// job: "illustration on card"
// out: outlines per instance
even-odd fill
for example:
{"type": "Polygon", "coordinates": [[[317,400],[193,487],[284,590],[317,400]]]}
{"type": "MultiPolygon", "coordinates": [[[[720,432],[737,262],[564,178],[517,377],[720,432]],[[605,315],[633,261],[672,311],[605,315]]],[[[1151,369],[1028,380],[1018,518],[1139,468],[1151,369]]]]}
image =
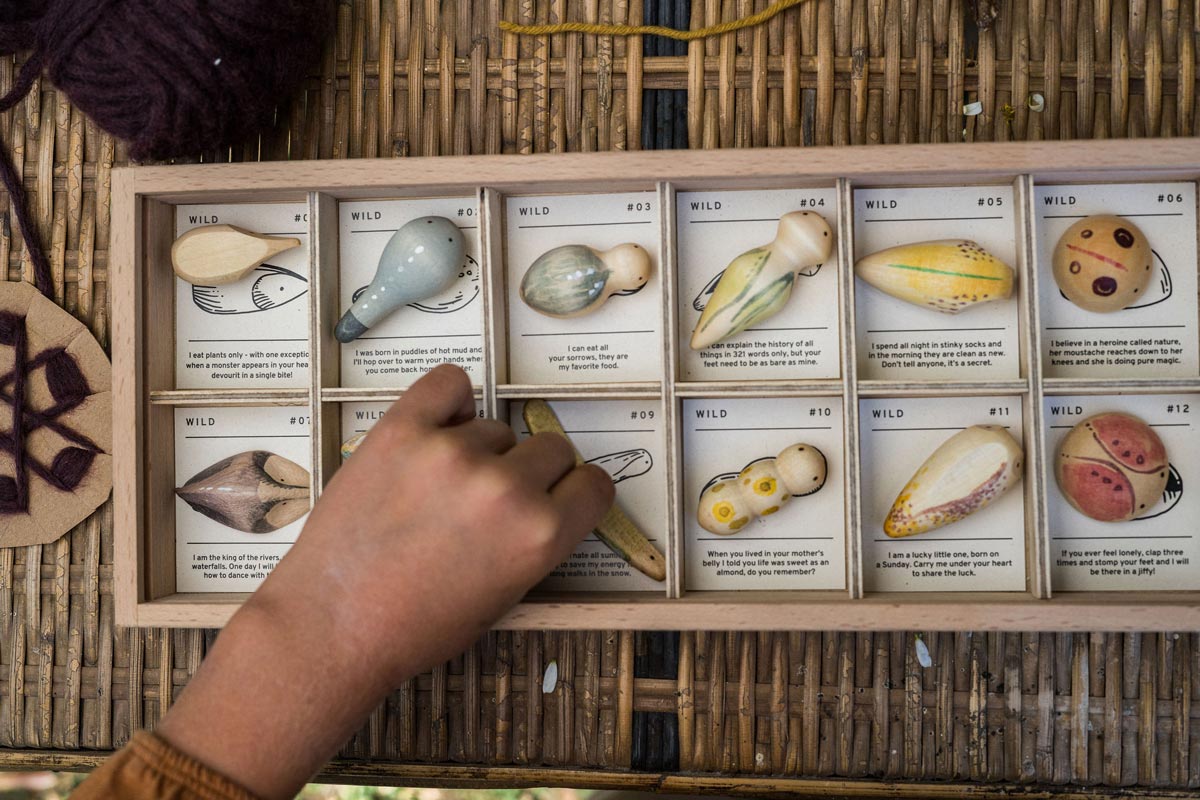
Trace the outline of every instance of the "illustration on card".
{"type": "Polygon", "coordinates": [[[588,459],[586,463],[597,465],[609,473],[615,485],[626,480],[644,475],[650,471],[654,463],[651,453],[647,450],[639,448],[612,453],[588,459]]]}
{"type": "MultiPolygon", "coordinates": [[[[589,459],[585,463],[598,465],[609,474],[615,484],[644,475],[652,469],[654,462],[651,454],[647,449],[638,448],[609,453],[589,459]]],[[[341,445],[340,454],[343,461],[349,458],[361,445],[367,436],[368,430],[356,433],[341,445]]]]}
{"type": "Polygon", "coordinates": [[[271,533],[301,518],[310,508],[310,475],[308,470],[284,457],[267,451],[257,450],[235,454],[219,461],[191,477],[184,485],[176,490],[176,494],[195,511],[225,526],[247,533],[271,533]]]}
{"type": "Polygon", "coordinates": [[[262,264],[251,271],[249,276],[252,280],[220,285],[192,285],[192,302],[204,312],[215,315],[228,315],[258,313],[283,306],[306,294],[308,290],[308,283],[305,277],[289,269],[269,264],[262,264]]]}
{"type": "MultiPolygon", "coordinates": [[[[420,302],[408,303],[407,307],[427,313],[444,314],[456,312],[468,306],[480,295],[480,271],[478,263],[471,255],[465,254],[456,282],[440,294],[420,302]]],[[[354,291],[351,302],[357,302],[370,286],[362,286],[354,291]]]]}

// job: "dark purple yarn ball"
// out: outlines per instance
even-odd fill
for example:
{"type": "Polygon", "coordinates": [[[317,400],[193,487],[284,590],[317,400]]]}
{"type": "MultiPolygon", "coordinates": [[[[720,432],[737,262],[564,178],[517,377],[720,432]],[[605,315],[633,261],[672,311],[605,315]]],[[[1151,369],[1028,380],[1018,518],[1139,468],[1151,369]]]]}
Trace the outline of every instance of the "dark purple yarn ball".
{"type": "Polygon", "coordinates": [[[0,0],[0,53],[34,48],[50,81],[104,129],[129,143],[131,157],[141,160],[193,155],[242,141],[249,133],[271,122],[276,107],[286,103],[321,52],[322,41],[332,23],[332,0],[43,0],[39,2],[0,0]]]}

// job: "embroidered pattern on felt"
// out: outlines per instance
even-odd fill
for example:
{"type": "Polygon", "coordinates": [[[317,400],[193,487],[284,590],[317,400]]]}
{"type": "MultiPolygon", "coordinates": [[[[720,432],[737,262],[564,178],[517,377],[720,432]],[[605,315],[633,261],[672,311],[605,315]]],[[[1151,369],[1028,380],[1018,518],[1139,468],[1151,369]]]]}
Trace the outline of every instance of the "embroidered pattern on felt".
{"type": "Polygon", "coordinates": [[[93,462],[102,449],[86,435],[60,418],[81,405],[92,392],[87,380],[72,356],[62,347],[49,348],[30,357],[25,317],[6,311],[0,311],[0,349],[9,349],[13,356],[13,366],[9,372],[0,376],[0,410],[5,410],[11,415],[10,430],[0,432],[0,448],[14,460],[14,475],[0,474],[0,514],[22,513],[29,509],[31,478],[35,477],[64,492],[72,492],[90,471],[93,462]],[[28,437],[41,428],[50,429],[71,444],[63,447],[48,464],[31,453],[26,448],[28,437]],[[33,408],[28,398],[28,384],[41,370],[53,403],[44,409],[33,408]]]}

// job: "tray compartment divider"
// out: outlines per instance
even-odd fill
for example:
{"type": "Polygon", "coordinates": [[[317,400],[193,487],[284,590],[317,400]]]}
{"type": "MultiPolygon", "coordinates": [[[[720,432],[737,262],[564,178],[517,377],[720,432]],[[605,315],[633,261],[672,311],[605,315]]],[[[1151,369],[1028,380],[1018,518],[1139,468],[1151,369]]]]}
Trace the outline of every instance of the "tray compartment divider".
{"type": "Polygon", "coordinates": [[[502,409],[496,387],[508,382],[508,356],[506,286],[506,263],[503,233],[505,221],[503,196],[496,190],[488,187],[481,187],[477,191],[481,251],[483,318],[483,407],[486,418],[507,420],[507,403],[502,409]]]}
{"type": "Polygon", "coordinates": [[[1028,590],[1037,598],[1047,599],[1051,596],[1048,529],[1047,524],[1047,457],[1044,434],[1043,372],[1040,327],[1039,288],[1041,269],[1037,259],[1033,182],[1031,175],[1023,174],[1016,177],[1013,187],[1016,198],[1019,318],[1022,370],[1029,387],[1025,393],[1022,426],[1025,436],[1025,454],[1026,566],[1028,590]]]}
{"type": "Polygon", "coordinates": [[[863,598],[862,529],[862,509],[859,489],[861,478],[859,443],[859,421],[854,270],[853,203],[853,188],[849,179],[839,178],[837,182],[837,263],[838,267],[841,325],[840,331],[843,414],[843,453],[845,492],[845,516],[847,592],[851,599],[863,598]]]}
{"type": "Polygon", "coordinates": [[[310,288],[309,297],[310,389],[310,428],[312,499],[314,503],[339,465],[341,436],[340,405],[329,400],[324,394],[325,388],[340,386],[340,345],[333,336],[332,322],[339,314],[340,263],[339,259],[340,219],[339,203],[331,194],[313,191],[309,196],[310,288]]]}
{"type": "Polygon", "coordinates": [[[660,274],[662,309],[662,334],[663,362],[661,396],[661,411],[663,418],[664,447],[667,462],[663,489],[666,493],[665,533],[667,569],[666,590],[668,598],[682,598],[684,591],[684,549],[683,463],[680,403],[676,395],[679,371],[678,311],[676,301],[679,286],[676,206],[676,188],[671,182],[660,182],[657,188],[660,213],[660,274]]]}

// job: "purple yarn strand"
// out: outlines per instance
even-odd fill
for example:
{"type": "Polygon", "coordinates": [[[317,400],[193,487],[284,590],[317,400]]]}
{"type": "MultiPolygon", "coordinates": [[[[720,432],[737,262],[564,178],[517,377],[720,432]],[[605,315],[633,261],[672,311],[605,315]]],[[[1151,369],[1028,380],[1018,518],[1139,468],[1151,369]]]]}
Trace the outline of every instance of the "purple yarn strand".
{"type": "MultiPolygon", "coordinates": [[[[48,79],[101,128],[127,142],[133,160],[166,159],[212,151],[244,141],[245,136],[273,121],[275,109],[297,86],[319,54],[322,41],[333,20],[334,0],[175,0],[167,5],[158,0],[0,0],[0,54],[33,48],[11,91],[0,100],[0,111],[13,107],[27,95],[44,67],[48,79]]],[[[23,185],[0,137],[0,180],[6,189],[33,267],[36,287],[49,297],[53,291],[53,274],[27,205],[23,185]]]]}
{"type": "MultiPolygon", "coordinates": [[[[1,134],[0,137],[0,179],[9,195],[11,208],[15,214],[21,235],[34,268],[35,285],[46,297],[52,297],[53,284],[51,268],[35,229],[27,205],[23,183],[16,171],[1,134]]],[[[23,66],[12,89],[0,101],[0,112],[10,109],[27,95],[40,72],[42,66],[40,53],[35,52],[23,66]]]]}

